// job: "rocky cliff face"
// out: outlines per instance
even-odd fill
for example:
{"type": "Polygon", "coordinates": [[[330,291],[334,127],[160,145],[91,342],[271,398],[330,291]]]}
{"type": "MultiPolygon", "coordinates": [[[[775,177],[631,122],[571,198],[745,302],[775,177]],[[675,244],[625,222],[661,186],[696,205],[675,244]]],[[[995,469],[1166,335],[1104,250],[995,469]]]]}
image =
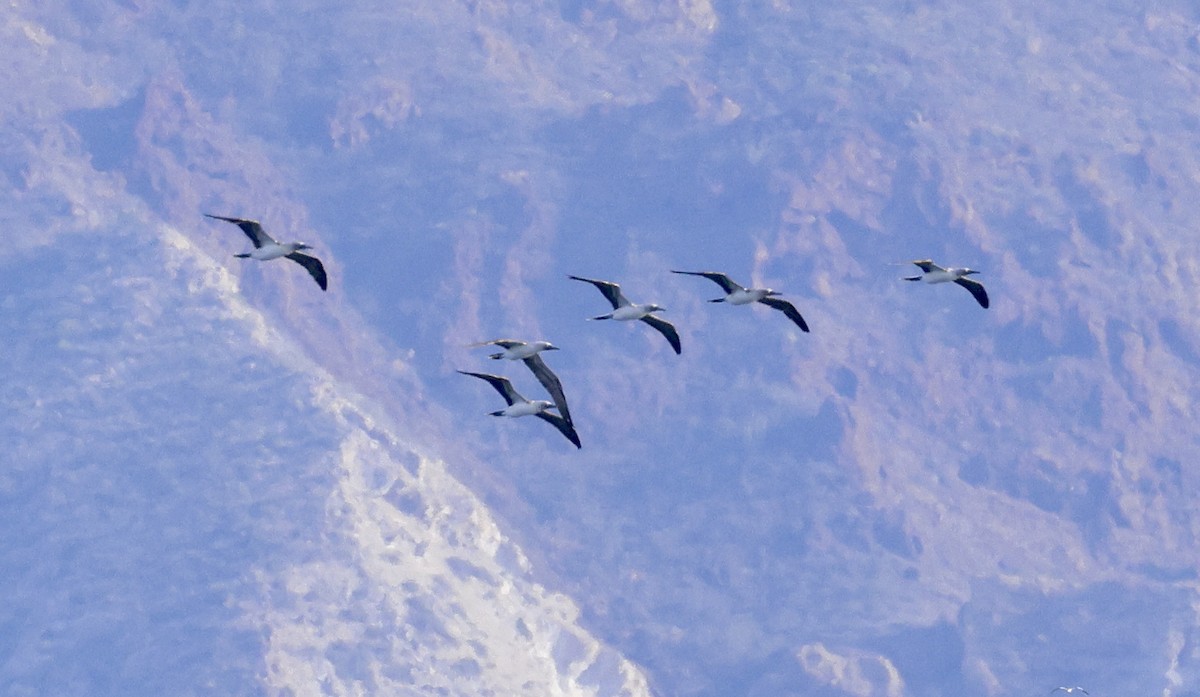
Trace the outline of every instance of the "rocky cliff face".
{"type": "Polygon", "coordinates": [[[245,693],[568,694],[1018,695],[1079,683],[1098,693],[1195,694],[1197,661],[1197,299],[1197,15],[1188,5],[1069,8],[1034,5],[790,7],[787,3],[500,2],[260,6],[221,4],[60,10],[16,4],[3,28],[7,70],[0,157],[6,209],[1,320],[5,345],[0,493],[13,515],[1,545],[11,606],[0,618],[0,682],[14,694],[245,693]],[[465,344],[506,335],[550,339],[585,447],[578,454],[544,424],[485,419],[497,397],[451,369],[497,369],[535,393],[524,367],[492,364],[465,344]],[[326,295],[295,265],[240,263],[241,233],[200,213],[257,216],[272,232],[313,242],[334,279],[326,295]],[[618,280],[633,299],[663,303],[684,337],[681,358],[646,328],[584,322],[604,301],[565,273],[618,280]],[[771,310],[709,305],[713,284],[666,273],[670,269],[712,269],[784,291],[814,328],[805,336],[771,310]],[[981,269],[993,306],[983,311],[958,287],[903,284],[899,262],[924,257],[981,269]]]}

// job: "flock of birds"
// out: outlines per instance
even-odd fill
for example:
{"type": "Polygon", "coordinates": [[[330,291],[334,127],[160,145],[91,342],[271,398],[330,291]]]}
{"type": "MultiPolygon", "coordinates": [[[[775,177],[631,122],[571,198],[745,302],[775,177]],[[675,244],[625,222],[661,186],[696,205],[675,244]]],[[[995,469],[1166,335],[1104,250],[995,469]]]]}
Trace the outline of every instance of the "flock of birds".
{"type": "MultiPolygon", "coordinates": [[[[494,374],[459,370],[460,373],[487,381],[504,399],[508,406],[489,414],[493,416],[513,417],[534,416],[552,425],[579,449],[582,445],[573,423],[561,382],[540,355],[559,348],[547,341],[528,342],[514,339],[497,339],[478,343],[472,347],[492,346],[502,350],[489,354],[490,359],[523,362],[547,391],[552,400],[530,400],[519,394],[508,378],[494,374]]],[[[301,242],[279,242],[268,235],[256,220],[204,214],[208,217],[237,225],[252,242],[254,249],[234,256],[262,261],[287,258],[303,266],[323,290],[327,290],[328,280],[323,264],[314,256],[302,253],[312,247],[301,242]]],[[[642,321],[663,335],[677,355],[682,353],[680,337],[674,325],[653,314],[665,308],[655,303],[633,303],[626,297],[617,283],[571,275],[570,279],[594,285],[612,306],[611,312],[589,318],[593,320],[642,321]]],[[[723,273],[707,271],[672,271],[672,273],[701,277],[714,281],[726,294],[708,302],[741,305],[761,303],[782,313],[805,333],[811,329],[793,303],[779,298],[780,292],[765,288],[745,288],[723,273]]],[[[923,273],[902,279],[934,284],[951,282],[966,288],[983,308],[989,308],[989,298],[982,284],[968,277],[979,272],[970,268],[954,267],[944,268],[926,259],[912,261],[923,273]]],[[[1090,694],[1081,686],[1058,686],[1050,694],[1058,692],[1090,694]]]]}
{"type": "MultiPolygon", "coordinates": [[[[509,417],[534,416],[552,425],[578,449],[582,446],[571,416],[561,381],[541,357],[541,352],[558,349],[548,341],[527,342],[513,339],[497,339],[472,345],[497,347],[503,350],[490,354],[492,359],[524,362],[548,393],[552,400],[530,400],[521,395],[506,377],[488,373],[465,371],[458,372],[488,382],[504,399],[508,406],[489,415],[509,417]]],[[[208,217],[237,225],[252,242],[254,249],[234,256],[262,261],[287,258],[303,266],[323,290],[327,290],[328,279],[324,266],[318,258],[303,252],[312,248],[303,242],[279,242],[266,233],[259,222],[247,219],[204,214],[208,217]]],[[[676,353],[681,354],[682,348],[678,330],[669,322],[653,314],[665,309],[656,303],[634,303],[628,300],[617,283],[571,275],[570,279],[590,284],[597,288],[612,306],[612,312],[589,318],[593,320],[642,321],[662,334],[676,353]]],[[[779,297],[781,293],[773,289],[744,287],[723,273],[708,271],[673,271],[672,273],[706,278],[719,286],[725,295],[708,302],[736,305],[759,303],[781,312],[805,333],[810,331],[807,322],[792,303],[779,297]]],[[[902,279],[935,284],[951,282],[966,288],[983,308],[989,308],[989,300],[983,285],[968,277],[977,273],[974,269],[958,267],[944,268],[927,259],[909,262],[921,269],[922,274],[902,279]]]]}

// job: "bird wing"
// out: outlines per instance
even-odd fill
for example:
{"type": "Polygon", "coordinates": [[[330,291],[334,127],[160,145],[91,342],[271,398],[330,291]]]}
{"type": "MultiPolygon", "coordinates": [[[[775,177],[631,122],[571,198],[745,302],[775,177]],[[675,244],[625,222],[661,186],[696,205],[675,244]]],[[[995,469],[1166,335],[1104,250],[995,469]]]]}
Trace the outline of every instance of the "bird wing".
{"type": "Polygon", "coordinates": [[[672,271],[673,273],[698,276],[704,277],[716,283],[728,294],[745,289],[741,285],[731,280],[727,275],[717,272],[701,272],[679,271],[672,271]]]}
{"type": "Polygon", "coordinates": [[[257,249],[267,244],[277,244],[277,242],[265,232],[259,222],[252,220],[220,216],[209,214],[203,214],[208,217],[236,224],[247,236],[252,242],[257,249]]]}
{"type": "Polygon", "coordinates": [[[285,256],[303,266],[304,266],[320,287],[323,290],[327,290],[327,277],[326,272],[320,260],[314,257],[297,252],[294,252],[285,256]]]}
{"type": "Polygon", "coordinates": [[[581,442],[577,433],[572,424],[559,415],[543,411],[535,414],[535,416],[553,425],[570,441],[578,448],[581,448],[581,442]]]}
{"type": "Polygon", "coordinates": [[[510,406],[517,402],[523,402],[527,401],[513,387],[510,381],[505,377],[489,374],[471,372],[458,370],[462,374],[472,376],[487,381],[506,401],[510,406]]]}
{"type": "Polygon", "coordinates": [[[919,267],[926,273],[934,271],[942,271],[946,270],[934,263],[932,260],[926,259],[922,260],[913,260],[911,263],[919,267]]]}
{"type": "Polygon", "coordinates": [[[971,293],[981,306],[985,309],[989,307],[989,299],[983,285],[976,281],[966,278],[959,278],[953,282],[967,289],[971,293]]]}
{"type": "Polygon", "coordinates": [[[557,408],[568,424],[573,424],[569,411],[565,395],[560,381],[556,374],[549,368],[538,353],[522,360],[551,396],[557,408]]]}
{"type": "Polygon", "coordinates": [[[808,326],[804,319],[792,303],[781,299],[771,297],[767,297],[757,301],[782,312],[797,325],[804,332],[810,331],[808,326]]]}
{"type": "Polygon", "coordinates": [[[630,304],[621,291],[619,284],[601,280],[592,279],[569,275],[568,277],[574,280],[582,281],[594,285],[604,296],[611,304],[614,310],[626,305],[630,304]]]}
{"type": "Polygon", "coordinates": [[[470,344],[469,347],[478,347],[494,345],[507,349],[527,344],[526,342],[513,339],[496,339],[494,340],[486,341],[470,344]]]}
{"type": "Polygon", "coordinates": [[[651,326],[662,334],[668,341],[677,354],[681,354],[681,345],[679,336],[675,327],[669,322],[651,315],[647,315],[640,320],[651,326]]]}

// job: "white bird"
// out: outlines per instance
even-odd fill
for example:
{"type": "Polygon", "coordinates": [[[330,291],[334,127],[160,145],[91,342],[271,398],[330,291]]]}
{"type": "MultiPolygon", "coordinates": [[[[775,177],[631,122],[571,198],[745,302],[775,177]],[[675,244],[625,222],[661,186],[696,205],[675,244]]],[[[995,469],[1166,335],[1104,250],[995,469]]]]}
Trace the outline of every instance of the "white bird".
{"type": "Polygon", "coordinates": [[[681,354],[681,342],[676,328],[669,322],[650,314],[665,309],[654,303],[637,304],[631,303],[623,294],[618,284],[606,281],[586,278],[570,275],[569,278],[591,284],[597,288],[612,305],[614,312],[590,318],[594,320],[605,320],[610,319],[620,321],[639,320],[651,326],[664,336],[677,354],[681,354]]]}
{"type": "Polygon", "coordinates": [[[581,448],[581,442],[572,424],[563,417],[548,411],[554,407],[553,403],[547,400],[528,400],[518,393],[507,378],[496,375],[457,370],[457,372],[487,381],[504,398],[508,405],[505,409],[490,412],[489,415],[515,418],[532,415],[551,424],[578,448],[581,448]]]}
{"type": "Polygon", "coordinates": [[[525,342],[513,339],[498,339],[471,345],[472,347],[487,346],[499,346],[505,350],[488,355],[490,359],[499,360],[522,360],[552,397],[555,405],[562,416],[567,422],[573,424],[560,380],[554,372],[550,370],[540,355],[541,351],[560,350],[548,341],[525,342]]]}
{"type": "Polygon", "coordinates": [[[722,273],[711,272],[671,271],[674,273],[704,277],[718,284],[727,294],[724,298],[713,299],[709,302],[727,302],[733,305],[742,305],[758,302],[782,312],[804,332],[810,332],[809,327],[799,312],[792,303],[773,297],[782,294],[772,289],[754,288],[748,289],[731,280],[728,276],[722,273]]]}
{"type": "Polygon", "coordinates": [[[206,214],[207,217],[236,224],[247,236],[256,248],[248,253],[233,255],[238,258],[251,258],[262,261],[285,257],[305,267],[323,291],[327,289],[327,275],[320,260],[312,256],[303,254],[299,251],[313,248],[303,242],[294,242],[280,243],[268,235],[257,221],[206,214]]]}
{"type": "Polygon", "coordinates": [[[1063,686],[1059,686],[1050,691],[1050,694],[1060,691],[1070,694],[1077,692],[1084,694],[1089,694],[1087,690],[1079,686],[1069,687],[1063,686]]]}
{"type": "Polygon", "coordinates": [[[930,260],[926,259],[909,262],[922,269],[923,274],[918,276],[906,277],[902,280],[913,281],[920,281],[932,284],[951,282],[955,283],[967,289],[983,308],[989,308],[989,300],[986,292],[982,284],[966,277],[980,272],[973,269],[956,267],[946,268],[941,267],[930,260]]]}

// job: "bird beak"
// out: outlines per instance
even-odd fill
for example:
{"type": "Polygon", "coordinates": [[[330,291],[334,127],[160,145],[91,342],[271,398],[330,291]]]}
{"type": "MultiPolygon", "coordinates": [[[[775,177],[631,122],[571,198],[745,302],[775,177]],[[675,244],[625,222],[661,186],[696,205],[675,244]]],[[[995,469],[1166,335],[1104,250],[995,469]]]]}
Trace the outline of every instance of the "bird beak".
{"type": "Polygon", "coordinates": [[[559,347],[553,345],[548,347],[544,350],[560,350],[559,347]]]}

